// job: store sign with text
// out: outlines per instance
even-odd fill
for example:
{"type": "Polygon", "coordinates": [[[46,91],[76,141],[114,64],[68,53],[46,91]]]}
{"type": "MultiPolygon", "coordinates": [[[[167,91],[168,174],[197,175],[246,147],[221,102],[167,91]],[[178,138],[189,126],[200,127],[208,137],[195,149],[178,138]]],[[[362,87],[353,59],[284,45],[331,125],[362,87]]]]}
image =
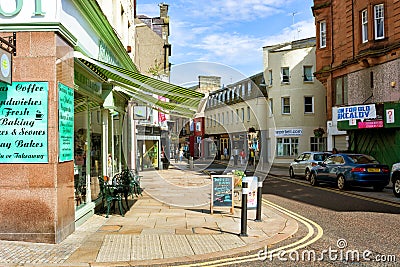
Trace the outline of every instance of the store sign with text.
{"type": "Polygon", "coordinates": [[[59,162],[69,161],[74,159],[74,90],[60,83],[59,84],[59,145],[59,162]]]}
{"type": "Polygon", "coordinates": [[[276,130],[275,131],[275,136],[302,136],[303,132],[303,130],[301,129],[278,129],[276,130]]]}
{"type": "Polygon", "coordinates": [[[369,104],[367,105],[362,105],[343,107],[339,107],[337,110],[337,121],[353,121],[359,119],[359,120],[372,119],[376,119],[376,111],[375,104],[369,104]]]}
{"type": "Polygon", "coordinates": [[[10,52],[6,50],[2,49],[0,49],[0,82],[5,82],[9,84],[13,83],[12,82],[12,56],[10,52]]]}
{"type": "Polygon", "coordinates": [[[0,82],[0,163],[47,163],[48,161],[48,100],[48,82],[15,82],[10,85],[0,82]]]}

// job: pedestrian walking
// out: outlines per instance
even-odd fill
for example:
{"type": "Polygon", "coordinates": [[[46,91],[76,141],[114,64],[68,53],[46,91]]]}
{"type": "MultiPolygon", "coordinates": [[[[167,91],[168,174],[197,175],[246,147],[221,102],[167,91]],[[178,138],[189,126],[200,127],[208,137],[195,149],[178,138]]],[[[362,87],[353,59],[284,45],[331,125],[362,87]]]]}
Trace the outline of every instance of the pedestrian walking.
{"type": "Polygon", "coordinates": [[[224,156],[225,161],[227,159],[229,159],[228,154],[228,150],[226,146],[223,150],[224,156]]]}
{"type": "Polygon", "coordinates": [[[237,166],[238,164],[239,152],[236,146],[233,151],[234,161],[234,166],[237,166]]]}
{"type": "Polygon", "coordinates": [[[241,165],[243,165],[245,161],[246,155],[245,151],[244,150],[243,148],[240,153],[240,161],[241,165]]]}
{"type": "Polygon", "coordinates": [[[179,161],[182,162],[184,154],[183,150],[182,148],[179,152],[179,161]]]}

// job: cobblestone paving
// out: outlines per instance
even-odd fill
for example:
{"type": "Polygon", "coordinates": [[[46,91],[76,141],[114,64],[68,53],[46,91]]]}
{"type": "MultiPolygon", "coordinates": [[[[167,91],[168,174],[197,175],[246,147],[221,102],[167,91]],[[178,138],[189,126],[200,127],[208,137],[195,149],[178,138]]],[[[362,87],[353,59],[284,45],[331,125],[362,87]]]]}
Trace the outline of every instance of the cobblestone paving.
{"type": "Polygon", "coordinates": [[[77,250],[84,240],[98,230],[104,223],[106,219],[100,216],[94,215],[83,225],[77,228],[75,232],[69,236],[62,242],[58,244],[28,243],[29,242],[0,241],[0,263],[7,263],[12,264],[16,263],[21,264],[59,264],[63,263],[71,256],[73,252],[77,250]]]}

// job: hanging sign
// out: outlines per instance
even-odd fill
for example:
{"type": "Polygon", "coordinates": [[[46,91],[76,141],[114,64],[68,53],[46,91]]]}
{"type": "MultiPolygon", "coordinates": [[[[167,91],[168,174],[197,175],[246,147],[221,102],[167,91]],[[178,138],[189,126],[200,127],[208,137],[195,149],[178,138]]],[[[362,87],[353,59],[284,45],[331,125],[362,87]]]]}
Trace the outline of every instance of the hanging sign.
{"type": "Polygon", "coordinates": [[[74,97],[74,90],[60,83],[59,84],[59,139],[59,162],[69,161],[74,159],[74,97]]]}
{"type": "Polygon", "coordinates": [[[12,56],[10,52],[6,50],[2,49],[0,49],[0,83],[1,81],[11,85],[12,81],[12,56]]]}
{"type": "Polygon", "coordinates": [[[47,115],[48,107],[48,82],[13,82],[11,86],[0,82],[0,163],[48,163],[48,119],[47,115]]]}

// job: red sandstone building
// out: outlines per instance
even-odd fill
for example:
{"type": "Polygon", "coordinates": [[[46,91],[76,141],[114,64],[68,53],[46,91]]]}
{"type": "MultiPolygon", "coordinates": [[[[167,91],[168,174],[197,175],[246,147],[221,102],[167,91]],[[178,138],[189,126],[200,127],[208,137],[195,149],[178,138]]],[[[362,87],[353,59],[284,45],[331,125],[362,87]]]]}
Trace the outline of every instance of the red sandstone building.
{"type": "Polygon", "coordinates": [[[323,0],[314,0],[313,11],[317,30],[316,69],[315,76],[325,85],[327,92],[328,134],[331,139],[332,146],[341,145],[340,149],[371,154],[384,163],[391,164],[400,160],[400,151],[398,142],[400,122],[400,58],[400,1],[392,0],[388,1],[374,0],[356,1],[336,0],[329,1],[323,0]],[[342,147],[345,141],[346,147],[342,147]]]}

